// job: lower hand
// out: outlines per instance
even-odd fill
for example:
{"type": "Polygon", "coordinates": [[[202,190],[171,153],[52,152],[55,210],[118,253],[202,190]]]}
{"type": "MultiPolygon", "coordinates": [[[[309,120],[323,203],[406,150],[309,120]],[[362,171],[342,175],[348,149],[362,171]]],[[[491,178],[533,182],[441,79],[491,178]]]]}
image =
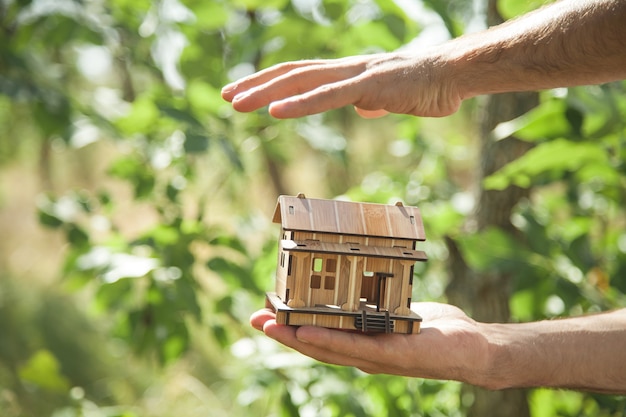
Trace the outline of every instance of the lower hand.
{"type": "Polygon", "coordinates": [[[252,314],[251,325],[281,343],[317,360],[331,364],[357,367],[367,373],[381,373],[437,379],[450,379],[479,384],[488,361],[488,344],[480,329],[481,324],[471,319],[459,309],[450,305],[426,302],[413,304],[412,309],[422,316],[423,321],[420,334],[409,335],[399,334],[367,334],[309,326],[295,327],[276,324],[274,313],[267,308],[252,314]]]}

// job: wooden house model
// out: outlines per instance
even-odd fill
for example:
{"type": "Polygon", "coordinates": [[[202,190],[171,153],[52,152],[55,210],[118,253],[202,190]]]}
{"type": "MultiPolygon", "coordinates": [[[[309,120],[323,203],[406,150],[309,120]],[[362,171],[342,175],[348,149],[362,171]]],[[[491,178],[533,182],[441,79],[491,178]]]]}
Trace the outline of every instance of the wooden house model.
{"type": "Polygon", "coordinates": [[[267,293],[268,305],[275,310],[278,323],[290,325],[307,325],[374,332],[401,333],[419,333],[421,318],[410,309],[412,291],[413,269],[416,261],[427,261],[426,253],[416,249],[416,242],[425,240],[423,224],[418,208],[405,206],[401,204],[389,205],[332,200],[310,199],[301,194],[296,197],[280,195],[272,221],[281,224],[275,292],[267,293]]]}

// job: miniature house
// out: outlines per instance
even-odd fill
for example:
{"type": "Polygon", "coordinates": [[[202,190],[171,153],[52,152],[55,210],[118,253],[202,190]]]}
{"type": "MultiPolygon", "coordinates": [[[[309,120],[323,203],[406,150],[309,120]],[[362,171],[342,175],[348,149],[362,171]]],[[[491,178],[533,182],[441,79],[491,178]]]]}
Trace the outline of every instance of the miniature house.
{"type": "Polygon", "coordinates": [[[416,242],[426,240],[419,210],[415,207],[406,207],[401,204],[389,205],[332,200],[308,199],[301,194],[296,197],[280,195],[272,221],[281,225],[275,293],[267,293],[269,304],[275,311],[278,323],[290,325],[308,325],[373,332],[402,333],[419,333],[421,318],[409,308],[411,303],[413,270],[416,261],[427,261],[425,253],[416,249],[416,242]]]}

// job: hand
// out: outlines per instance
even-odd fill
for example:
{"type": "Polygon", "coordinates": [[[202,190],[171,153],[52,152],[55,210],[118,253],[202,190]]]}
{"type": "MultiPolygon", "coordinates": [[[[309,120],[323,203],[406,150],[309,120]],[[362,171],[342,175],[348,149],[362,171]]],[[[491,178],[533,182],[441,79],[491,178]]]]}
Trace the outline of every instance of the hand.
{"type": "Polygon", "coordinates": [[[295,327],[276,324],[274,313],[268,309],[260,310],[251,316],[251,325],[281,343],[317,360],[336,365],[354,366],[368,373],[383,373],[437,379],[451,379],[480,384],[488,361],[488,344],[480,329],[481,325],[468,317],[459,309],[450,305],[426,302],[413,304],[412,309],[422,316],[423,321],[420,334],[413,335],[395,334],[367,334],[309,326],[295,327]]]}
{"type": "Polygon", "coordinates": [[[311,60],[279,64],[228,85],[222,89],[222,97],[232,103],[237,111],[250,112],[269,104],[269,113],[276,118],[294,118],[322,112],[348,105],[354,105],[361,116],[368,117],[378,117],[390,112],[395,113],[437,117],[446,116],[458,110],[462,96],[455,90],[449,68],[441,51],[418,55],[392,53],[361,56],[332,60],[311,60]]]}

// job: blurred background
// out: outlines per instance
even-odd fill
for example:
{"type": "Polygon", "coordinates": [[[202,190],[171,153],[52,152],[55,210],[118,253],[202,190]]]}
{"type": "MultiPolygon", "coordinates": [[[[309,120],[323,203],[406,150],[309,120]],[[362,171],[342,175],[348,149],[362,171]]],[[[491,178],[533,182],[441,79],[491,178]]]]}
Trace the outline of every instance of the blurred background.
{"type": "Polygon", "coordinates": [[[319,416],[619,416],[626,411],[625,397],[539,389],[490,392],[457,383],[364,374],[358,370],[324,365],[290,351],[249,328],[248,315],[264,305],[264,292],[272,289],[278,229],[270,221],[278,195],[304,192],[309,197],[392,203],[399,200],[422,209],[428,240],[423,247],[431,260],[416,268],[413,300],[447,301],[463,308],[475,319],[486,321],[525,321],[574,315],[626,306],[626,83],[477,98],[467,102],[456,115],[438,120],[394,115],[375,120],[359,119],[349,107],[297,120],[272,120],[265,110],[239,115],[219,95],[223,84],[278,62],[308,58],[331,58],[432,45],[540,7],[542,0],[25,0],[0,0],[0,415],[4,417],[319,416]]]}

